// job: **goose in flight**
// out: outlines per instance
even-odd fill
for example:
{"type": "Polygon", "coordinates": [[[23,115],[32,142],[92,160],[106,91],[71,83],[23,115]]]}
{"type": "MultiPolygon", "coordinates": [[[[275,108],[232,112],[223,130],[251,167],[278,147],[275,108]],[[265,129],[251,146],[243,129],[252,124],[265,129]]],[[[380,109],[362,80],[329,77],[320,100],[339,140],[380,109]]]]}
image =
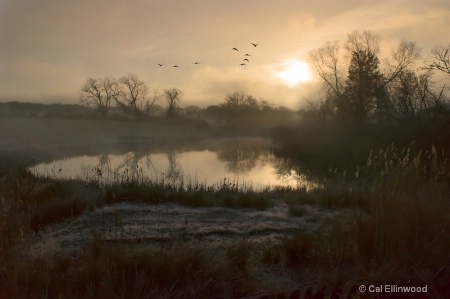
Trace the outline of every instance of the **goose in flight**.
{"type": "Polygon", "coordinates": [[[245,61],[249,62],[250,61],[246,58],[242,60],[245,61]]]}
{"type": "Polygon", "coordinates": [[[250,54],[246,54],[243,56],[252,56],[250,54]]]}
{"type": "Polygon", "coordinates": [[[172,66],[178,68],[180,66],[177,65],[172,66]]]}
{"type": "Polygon", "coordinates": [[[239,64],[242,66],[243,66],[247,65],[244,63],[239,64]]]}
{"type": "Polygon", "coordinates": [[[239,50],[235,47],[233,48],[231,49],[237,51],[239,50]]]}
{"type": "Polygon", "coordinates": [[[161,67],[164,65],[159,63],[157,64],[161,67]]]}
{"type": "Polygon", "coordinates": [[[256,47],[260,44],[258,43],[259,44],[251,43],[254,47],[256,47]]]}
{"type": "Polygon", "coordinates": [[[199,62],[195,62],[192,64],[201,64],[199,62]]]}

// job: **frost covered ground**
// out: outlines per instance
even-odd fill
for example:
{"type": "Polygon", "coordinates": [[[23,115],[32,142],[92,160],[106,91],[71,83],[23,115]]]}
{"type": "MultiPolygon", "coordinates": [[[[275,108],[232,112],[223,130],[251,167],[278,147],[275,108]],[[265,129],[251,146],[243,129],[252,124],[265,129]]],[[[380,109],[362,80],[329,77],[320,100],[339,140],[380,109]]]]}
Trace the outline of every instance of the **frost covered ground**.
{"type": "Polygon", "coordinates": [[[249,238],[254,242],[277,242],[294,231],[315,231],[319,225],[318,219],[324,217],[325,213],[320,211],[315,207],[307,206],[307,217],[293,217],[289,215],[288,207],[285,203],[280,203],[267,210],[263,211],[252,209],[234,209],[222,207],[190,208],[175,204],[146,205],[137,203],[122,202],[116,204],[97,209],[72,220],[52,225],[37,233],[27,242],[31,242],[29,253],[35,257],[41,257],[45,255],[63,254],[75,255],[93,240],[95,234],[100,235],[105,242],[139,242],[151,245],[168,242],[181,241],[194,244],[200,243],[216,246],[220,246],[230,241],[244,237],[249,238]]]}

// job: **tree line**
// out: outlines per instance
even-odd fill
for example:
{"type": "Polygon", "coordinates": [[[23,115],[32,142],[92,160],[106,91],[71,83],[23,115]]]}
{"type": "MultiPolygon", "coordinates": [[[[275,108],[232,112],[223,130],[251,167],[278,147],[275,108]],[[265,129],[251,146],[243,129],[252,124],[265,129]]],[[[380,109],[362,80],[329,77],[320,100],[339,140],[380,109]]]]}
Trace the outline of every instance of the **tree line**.
{"type": "Polygon", "coordinates": [[[207,122],[210,125],[246,131],[269,132],[274,126],[290,124],[298,117],[297,113],[284,107],[276,107],[267,100],[258,99],[251,95],[242,91],[231,92],[226,95],[223,102],[216,105],[211,105],[205,108],[192,105],[182,108],[180,104],[182,92],[179,88],[168,88],[161,91],[157,89],[151,90],[146,83],[134,74],[128,74],[118,79],[109,77],[95,78],[88,78],[81,88],[80,103],[85,106],[94,107],[101,116],[105,117],[113,111],[118,109],[122,112],[135,119],[142,119],[154,116],[164,115],[168,117],[182,116],[207,122]],[[156,103],[163,98],[166,103],[165,109],[156,103]]]}
{"type": "Polygon", "coordinates": [[[147,84],[136,75],[130,73],[118,79],[105,76],[101,78],[88,78],[81,88],[80,103],[87,106],[94,106],[102,116],[106,116],[112,106],[120,107],[126,113],[135,118],[142,118],[150,115],[155,108],[160,107],[154,104],[163,97],[167,103],[166,114],[169,116],[175,116],[178,112],[180,106],[182,91],[177,88],[171,88],[163,89],[161,94],[156,88],[149,97],[150,89],[147,84]]]}
{"type": "Polygon", "coordinates": [[[276,129],[273,135],[275,141],[277,154],[290,157],[304,169],[312,170],[317,169],[320,174],[326,173],[330,165],[346,167],[352,167],[357,164],[362,165],[367,159],[371,150],[377,150],[393,144],[398,147],[408,147],[412,144],[426,151],[433,146],[448,153],[450,149],[450,99],[447,85],[450,78],[450,46],[435,46],[429,54],[423,56],[415,43],[402,40],[392,49],[381,49],[381,38],[369,31],[355,31],[347,35],[345,42],[331,41],[310,52],[310,62],[322,85],[314,100],[310,100],[300,111],[300,123],[296,126],[276,129]],[[390,54],[387,58],[384,53],[390,54]]]}
{"type": "Polygon", "coordinates": [[[414,42],[400,41],[396,48],[392,49],[390,56],[381,67],[379,58],[381,38],[369,31],[360,32],[355,31],[347,35],[346,41],[341,45],[338,41],[328,42],[323,46],[310,52],[310,60],[323,85],[323,94],[319,100],[309,102],[308,106],[302,113],[323,121],[330,119],[339,119],[352,124],[374,123],[397,124],[395,123],[429,121],[434,117],[445,115],[448,120],[450,109],[449,99],[445,92],[445,86],[438,86],[433,78],[434,71],[439,71],[446,75],[450,78],[450,66],[449,51],[450,47],[438,46],[433,48],[431,57],[424,65],[419,66],[420,51],[414,42]]]}

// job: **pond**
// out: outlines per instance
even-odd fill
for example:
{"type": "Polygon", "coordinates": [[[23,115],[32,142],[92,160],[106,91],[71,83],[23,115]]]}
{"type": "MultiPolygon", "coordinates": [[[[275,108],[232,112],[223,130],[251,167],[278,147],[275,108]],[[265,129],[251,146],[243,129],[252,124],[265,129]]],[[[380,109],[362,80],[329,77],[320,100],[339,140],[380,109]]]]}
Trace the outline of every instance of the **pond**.
{"type": "Polygon", "coordinates": [[[125,150],[120,153],[82,154],[66,158],[38,164],[29,169],[37,175],[60,179],[69,179],[98,180],[105,183],[130,180],[148,180],[178,184],[203,184],[209,186],[227,183],[234,184],[241,189],[260,189],[277,186],[304,187],[311,187],[311,182],[307,181],[303,175],[291,169],[287,169],[284,160],[273,155],[270,149],[270,141],[258,139],[233,139],[210,142],[206,144],[160,148],[142,147],[125,150]]]}

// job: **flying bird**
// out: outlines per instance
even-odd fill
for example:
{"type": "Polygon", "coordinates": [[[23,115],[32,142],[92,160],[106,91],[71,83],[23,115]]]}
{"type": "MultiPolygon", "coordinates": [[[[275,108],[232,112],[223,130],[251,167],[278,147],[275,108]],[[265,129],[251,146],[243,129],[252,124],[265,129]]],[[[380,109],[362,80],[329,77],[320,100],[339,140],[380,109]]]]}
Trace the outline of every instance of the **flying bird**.
{"type": "Polygon", "coordinates": [[[250,54],[246,54],[243,56],[252,56],[250,54]]]}
{"type": "Polygon", "coordinates": [[[164,64],[159,64],[158,62],[158,64],[161,68],[163,65],[164,64]]]}
{"type": "Polygon", "coordinates": [[[235,47],[233,48],[231,49],[237,51],[239,50],[235,47]]]}
{"type": "Polygon", "coordinates": [[[250,61],[246,58],[242,60],[245,61],[249,62],[250,61]]]}
{"type": "Polygon", "coordinates": [[[180,66],[177,65],[172,66],[178,68],[180,66]]]}
{"type": "Polygon", "coordinates": [[[192,64],[201,64],[199,62],[195,62],[192,64]]]}
{"type": "Polygon", "coordinates": [[[251,43],[254,47],[256,47],[260,44],[258,43],[259,44],[251,43]]]}
{"type": "Polygon", "coordinates": [[[239,64],[242,66],[243,66],[247,65],[244,63],[239,64]]]}

